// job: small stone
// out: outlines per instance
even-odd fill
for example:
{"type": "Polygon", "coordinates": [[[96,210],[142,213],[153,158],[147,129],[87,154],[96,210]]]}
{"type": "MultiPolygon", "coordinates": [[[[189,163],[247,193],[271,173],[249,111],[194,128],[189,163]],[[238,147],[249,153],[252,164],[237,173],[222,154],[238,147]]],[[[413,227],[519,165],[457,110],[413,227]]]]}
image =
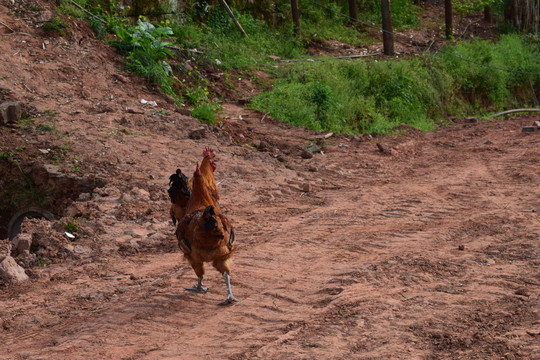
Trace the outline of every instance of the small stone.
{"type": "Polygon", "coordinates": [[[120,74],[115,74],[117,73],[113,74],[112,75],[113,79],[122,83],[128,83],[128,79],[124,76],[120,74]]]}
{"type": "Polygon", "coordinates": [[[536,126],[536,128],[540,129],[540,121],[535,121],[534,126],[536,126]]]}
{"type": "Polygon", "coordinates": [[[80,193],[78,199],[78,201],[89,201],[91,198],[91,194],[89,193],[80,193]]]}
{"type": "Polygon", "coordinates": [[[14,259],[10,256],[6,256],[0,263],[0,277],[6,282],[21,282],[29,279],[28,275],[27,275],[22,267],[16,263],[14,259]]]}
{"type": "Polygon", "coordinates": [[[302,149],[300,155],[303,159],[309,159],[313,158],[313,153],[310,151],[308,151],[304,149],[302,149]]]}
{"type": "Polygon", "coordinates": [[[175,111],[176,112],[182,115],[189,116],[193,115],[192,114],[192,111],[188,109],[178,108],[176,108],[175,111]]]}
{"type": "Polygon", "coordinates": [[[135,114],[143,114],[145,113],[144,110],[131,106],[130,106],[126,108],[126,112],[128,113],[135,114]]]}
{"type": "Polygon", "coordinates": [[[27,255],[30,253],[30,249],[32,244],[32,235],[28,233],[19,233],[12,241],[12,247],[16,250],[16,254],[19,255],[27,255]]]}
{"type": "Polygon", "coordinates": [[[302,191],[306,193],[311,192],[312,190],[312,185],[309,183],[305,183],[302,188],[302,191]]]}
{"type": "Polygon", "coordinates": [[[205,127],[198,127],[200,128],[192,129],[190,132],[188,136],[191,139],[202,139],[206,137],[206,134],[205,127]]]}
{"type": "Polygon", "coordinates": [[[464,120],[465,123],[477,123],[478,121],[478,119],[474,117],[466,117],[464,120]]]}
{"type": "Polygon", "coordinates": [[[458,248],[458,250],[463,251],[464,251],[465,247],[464,245],[459,245],[458,248]]]}
{"type": "Polygon", "coordinates": [[[380,143],[376,143],[376,145],[378,149],[381,153],[388,154],[390,153],[390,151],[387,146],[384,145],[380,143]]]}
{"type": "Polygon", "coordinates": [[[8,124],[11,123],[16,123],[19,119],[21,115],[21,106],[20,102],[16,101],[9,102],[5,102],[0,105],[0,123],[8,124]]]}
{"type": "Polygon", "coordinates": [[[526,126],[528,127],[523,127],[522,130],[523,133],[531,133],[536,131],[538,129],[534,126],[526,126]]]}
{"type": "Polygon", "coordinates": [[[281,59],[279,56],[273,55],[269,55],[268,58],[277,62],[278,61],[282,60],[281,59]]]}

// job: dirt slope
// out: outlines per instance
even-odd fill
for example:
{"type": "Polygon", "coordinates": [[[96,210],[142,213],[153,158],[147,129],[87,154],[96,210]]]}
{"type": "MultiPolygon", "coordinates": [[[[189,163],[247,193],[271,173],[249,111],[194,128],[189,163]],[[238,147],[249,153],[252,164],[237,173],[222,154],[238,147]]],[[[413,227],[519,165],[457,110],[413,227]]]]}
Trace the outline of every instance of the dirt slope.
{"type": "MultiPolygon", "coordinates": [[[[5,1],[0,6],[0,21],[6,24],[0,41],[0,86],[4,98],[22,101],[34,117],[25,127],[0,127],[2,151],[10,150],[37,184],[50,190],[45,206],[66,221],[77,215],[85,218],[73,242],[66,237],[60,221],[33,220],[23,224],[23,232],[30,233],[42,243],[26,271],[32,278],[23,284],[0,286],[0,359],[155,359],[159,358],[206,359],[417,359],[533,359],[540,351],[539,289],[540,189],[540,132],[522,134],[522,126],[532,124],[540,116],[456,124],[425,135],[411,128],[395,138],[329,137],[285,125],[266,116],[227,103],[224,128],[208,128],[204,139],[189,139],[189,132],[200,125],[193,119],[175,112],[172,104],[136,78],[120,71],[121,60],[79,23],[71,38],[53,38],[35,29],[33,14],[8,15],[5,1]],[[232,281],[234,295],[245,300],[228,308],[216,305],[226,297],[224,280],[209,266],[205,282],[213,287],[205,295],[185,292],[197,279],[178,251],[168,213],[167,181],[177,167],[191,172],[205,145],[215,149],[222,208],[235,225],[240,247],[234,258],[232,281]],[[158,101],[157,108],[141,106],[141,98],[158,101]],[[305,150],[317,142],[323,153],[305,150]],[[377,141],[387,152],[378,151],[377,141]]],[[[2,159],[3,186],[20,180],[17,167],[2,159]]]]}

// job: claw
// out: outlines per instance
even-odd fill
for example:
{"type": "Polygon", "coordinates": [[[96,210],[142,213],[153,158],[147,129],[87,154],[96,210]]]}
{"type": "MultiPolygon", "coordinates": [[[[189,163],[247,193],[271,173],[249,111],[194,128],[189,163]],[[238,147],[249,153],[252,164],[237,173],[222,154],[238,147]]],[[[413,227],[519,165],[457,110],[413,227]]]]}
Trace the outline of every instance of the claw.
{"type": "Polygon", "coordinates": [[[206,293],[210,286],[203,286],[202,280],[203,282],[203,278],[202,276],[198,278],[198,283],[191,288],[186,288],[184,289],[188,291],[201,292],[206,293]]]}
{"type": "Polygon", "coordinates": [[[223,306],[232,304],[234,302],[238,302],[242,301],[242,299],[238,299],[231,295],[232,296],[228,296],[226,300],[218,304],[223,306]]]}
{"type": "Polygon", "coordinates": [[[191,288],[185,288],[185,290],[190,291],[197,292],[201,292],[206,293],[210,286],[201,286],[197,284],[198,285],[195,285],[191,288]]]}

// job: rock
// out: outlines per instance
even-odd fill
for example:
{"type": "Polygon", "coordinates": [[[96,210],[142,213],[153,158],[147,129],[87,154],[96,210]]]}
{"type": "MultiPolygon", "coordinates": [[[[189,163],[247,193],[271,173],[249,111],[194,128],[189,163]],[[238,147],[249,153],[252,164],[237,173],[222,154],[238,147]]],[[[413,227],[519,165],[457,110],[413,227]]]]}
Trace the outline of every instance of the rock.
{"type": "Polygon", "coordinates": [[[19,266],[11,256],[6,256],[0,263],[0,277],[6,282],[21,282],[29,279],[24,270],[21,266],[19,266]]]}
{"type": "Polygon", "coordinates": [[[313,158],[313,153],[310,151],[308,151],[304,149],[302,149],[300,155],[303,159],[309,159],[313,158]]]}
{"type": "Polygon", "coordinates": [[[536,128],[540,129],[540,121],[535,121],[534,126],[536,126],[536,128]]]}
{"type": "Polygon", "coordinates": [[[269,55],[268,58],[277,62],[278,61],[279,61],[282,59],[278,56],[273,55],[269,55]]]}
{"type": "Polygon", "coordinates": [[[386,154],[390,154],[390,151],[387,146],[384,145],[380,143],[376,143],[376,145],[380,152],[386,154]]]}
{"type": "Polygon", "coordinates": [[[192,111],[188,109],[176,108],[175,111],[176,112],[182,115],[189,116],[191,116],[192,115],[192,111]]]}
{"type": "Polygon", "coordinates": [[[478,119],[474,117],[466,117],[464,120],[465,123],[477,123],[478,121],[478,119]]]}
{"type": "Polygon", "coordinates": [[[9,256],[11,253],[12,246],[11,243],[8,238],[4,238],[6,239],[0,239],[0,258],[2,258],[5,256],[9,256]]]}
{"type": "Polygon", "coordinates": [[[206,137],[206,134],[205,127],[201,127],[191,130],[188,137],[191,139],[202,139],[206,137]]]}
{"type": "Polygon", "coordinates": [[[522,130],[523,133],[531,133],[536,131],[538,129],[534,126],[526,126],[528,127],[523,127],[522,130]]]}
{"type": "Polygon", "coordinates": [[[122,83],[127,83],[129,82],[128,78],[127,78],[124,76],[123,75],[114,73],[115,74],[112,74],[113,79],[122,83]]]}
{"type": "Polygon", "coordinates": [[[143,114],[145,113],[144,110],[137,108],[133,106],[130,106],[126,108],[126,112],[128,113],[135,114],[143,114]]]}
{"type": "Polygon", "coordinates": [[[5,102],[0,105],[0,123],[6,124],[10,124],[15,123],[19,120],[21,113],[21,107],[20,102],[16,101],[9,102],[5,102]]]}
{"type": "Polygon", "coordinates": [[[27,255],[30,253],[30,249],[32,244],[32,235],[28,233],[19,233],[12,241],[12,246],[16,251],[16,255],[27,255]]]}
{"type": "Polygon", "coordinates": [[[458,250],[463,251],[465,250],[465,246],[463,245],[459,245],[458,248],[458,250]]]}
{"type": "Polygon", "coordinates": [[[306,193],[311,192],[312,190],[312,185],[309,183],[305,183],[302,188],[302,191],[306,193]]]}
{"type": "Polygon", "coordinates": [[[87,201],[91,200],[91,194],[89,193],[80,193],[78,199],[78,201],[87,201]]]}

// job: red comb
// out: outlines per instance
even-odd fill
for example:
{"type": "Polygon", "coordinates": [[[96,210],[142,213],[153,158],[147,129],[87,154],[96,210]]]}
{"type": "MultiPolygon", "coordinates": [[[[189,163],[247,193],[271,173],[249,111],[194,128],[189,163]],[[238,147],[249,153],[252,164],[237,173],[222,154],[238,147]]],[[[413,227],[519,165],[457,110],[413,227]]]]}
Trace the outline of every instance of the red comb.
{"type": "Polygon", "coordinates": [[[214,158],[215,156],[215,155],[212,149],[208,147],[207,146],[203,152],[203,157],[209,157],[214,158]]]}

